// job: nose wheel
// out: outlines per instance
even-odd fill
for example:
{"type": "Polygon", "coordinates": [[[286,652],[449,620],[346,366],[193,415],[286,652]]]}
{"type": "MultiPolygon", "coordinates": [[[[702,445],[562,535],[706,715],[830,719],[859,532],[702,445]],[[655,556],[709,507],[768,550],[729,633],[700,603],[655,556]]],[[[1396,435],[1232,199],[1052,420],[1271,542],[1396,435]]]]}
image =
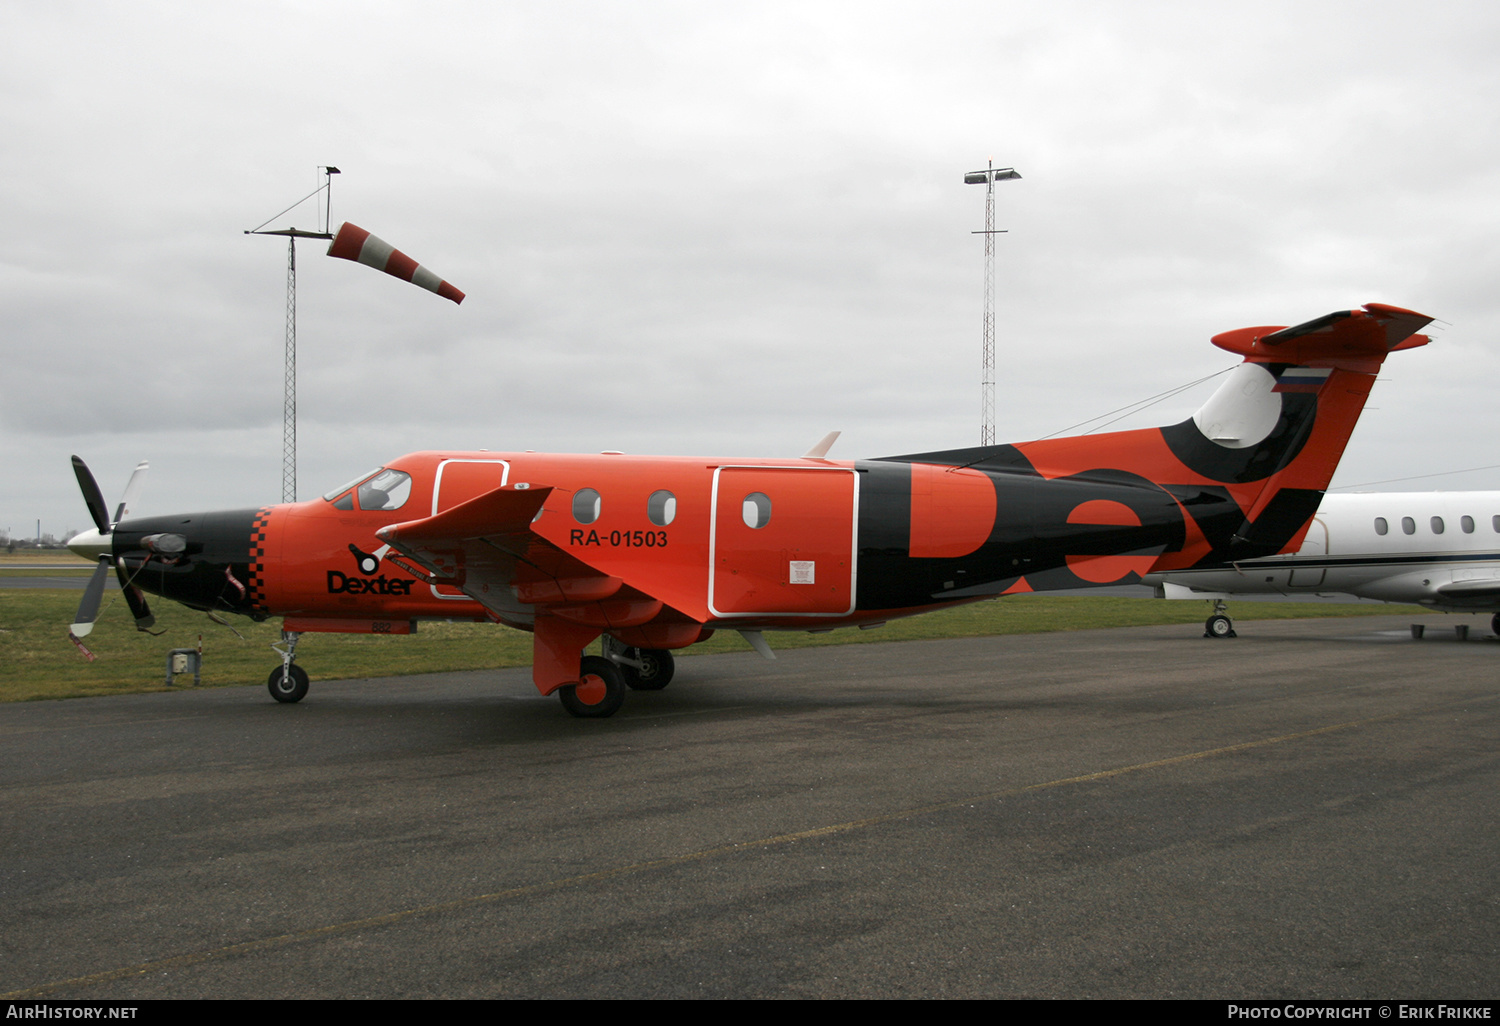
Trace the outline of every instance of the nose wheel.
{"type": "Polygon", "coordinates": [[[294,663],[287,666],[274,668],[267,681],[270,694],[278,703],[297,703],[307,694],[309,687],[309,679],[305,670],[294,663]]]}
{"type": "Polygon", "coordinates": [[[1227,606],[1223,599],[1215,600],[1213,612],[1206,620],[1204,637],[1217,639],[1237,637],[1230,617],[1226,615],[1227,606]]]}
{"type": "Polygon", "coordinates": [[[309,688],[309,680],[307,672],[294,663],[295,649],[301,633],[283,630],[280,642],[270,646],[282,655],[282,665],[274,669],[269,676],[267,683],[270,694],[279,703],[296,703],[306,696],[309,688]]]}

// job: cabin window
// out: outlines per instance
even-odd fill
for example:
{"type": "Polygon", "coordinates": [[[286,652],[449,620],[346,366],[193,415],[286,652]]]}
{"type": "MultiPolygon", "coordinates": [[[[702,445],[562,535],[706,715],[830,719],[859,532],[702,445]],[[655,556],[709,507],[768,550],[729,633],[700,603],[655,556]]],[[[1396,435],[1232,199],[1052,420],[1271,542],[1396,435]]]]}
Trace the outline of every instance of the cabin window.
{"type": "Polygon", "coordinates": [[[1463,533],[1470,534],[1474,533],[1475,527],[1474,519],[1471,516],[1465,515],[1461,517],[1461,528],[1463,533]]]}
{"type": "Polygon", "coordinates": [[[747,495],[743,501],[742,513],[745,524],[752,529],[763,528],[769,521],[771,514],[771,500],[763,493],[758,492],[747,495]]]}
{"type": "Polygon", "coordinates": [[[411,491],[411,476],[401,471],[385,469],[359,487],[357,491],[359,507],[363,510],[397,510],[406,503],[411,491]]]}
{"type": "Polygon", "coordinates": [[[676,508],[676,499],[674,494],[667,490],[659,490],[652,493],[648,499],[647,510],[648,518],[654,525],[664,527],[670,525],[675,518],[676,508]]]}
{"type": "Polygon", "coordinates": [[[1374,521],[1374,527],[1377,535],[1383,536],[1387,535],[1389,529],[1387,520],[1382,517],[1376,517],[1374,521]]]}
{"type": "Polygon", "coordinates": [[[1496,533],[1500,533],[1500,515],[1492,516],[1492,528],[1496,533]]]}
{"type": "Polygon", "coordinates": [[[1413,535],[1415,532],[1415,523],[1413,517],[1403,517],[1401,522],[1403,533],[1407,535],[1413,535]]]}
{"type": "Polygon", "coordinates": [[[1430,526],[1433,534],[1438,535],[1444,533],[1445,527],[1443,518],[1439,516],[1432,516],[1430,522],[1430,526]]]}
{"type": "Polygon", "coordinates": [[[584,488],[575,493],[572,504],[572,510],[575,520],[581,524],[592,524],[599,518],[602,505],[601,495],[597,490],[590,488],[584,488]]]}

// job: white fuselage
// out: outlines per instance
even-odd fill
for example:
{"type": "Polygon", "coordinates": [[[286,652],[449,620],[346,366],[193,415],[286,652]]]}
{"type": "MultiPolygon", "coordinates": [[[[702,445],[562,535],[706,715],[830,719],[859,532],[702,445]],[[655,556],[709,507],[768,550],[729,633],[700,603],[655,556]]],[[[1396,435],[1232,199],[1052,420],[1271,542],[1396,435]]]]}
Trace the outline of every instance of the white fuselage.
{"type": "Polygon", "coordinates": [[[1168,598],[1210,598],[1258,594],[1343,594],[1390,602],[1414,603],[1445,610],[1500,611],[1500,491],[1360,493],[1325,496],[1298,553],[1238,561],[1228,566],[1153,573],[1144,579],[1168,598]]]}

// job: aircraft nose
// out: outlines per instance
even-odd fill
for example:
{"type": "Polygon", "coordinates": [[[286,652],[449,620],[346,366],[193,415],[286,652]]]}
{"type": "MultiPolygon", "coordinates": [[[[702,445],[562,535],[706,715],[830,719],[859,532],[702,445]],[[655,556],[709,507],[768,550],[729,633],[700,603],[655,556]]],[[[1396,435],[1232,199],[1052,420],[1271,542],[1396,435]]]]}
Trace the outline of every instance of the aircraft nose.
{"type": "Polygon", "coordinates": [[[102,556],[108,556],[112,554],[112,537],[103,534],[97,529],[89,529],[76,535],[67,542],[68,549],[81,557],[92,560],[96,560],[102,556]]]}

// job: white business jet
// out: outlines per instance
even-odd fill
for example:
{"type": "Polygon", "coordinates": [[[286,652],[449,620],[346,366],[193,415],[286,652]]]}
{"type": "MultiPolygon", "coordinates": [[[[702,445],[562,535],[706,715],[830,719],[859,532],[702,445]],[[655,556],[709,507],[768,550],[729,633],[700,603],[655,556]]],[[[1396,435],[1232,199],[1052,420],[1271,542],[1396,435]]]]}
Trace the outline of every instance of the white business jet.
{"type": "Polygon", "coordinates": [[[1297,553],[1247,559],[1212,567],[1146,574],[1142,583],[1155,586],[1159,598],[1214,600],[1214,611],[1205,624],[1206,637],[1233,637],[1235,633],[1223,601],[1231,596],[1276,594],[1285,596],[1341,594],[1380,601],[1413,604],[1444,612],[1492,612],[1491,629],[1500,635],[1500,491],[1329,493],[1322,501],[1297,553]]]}

